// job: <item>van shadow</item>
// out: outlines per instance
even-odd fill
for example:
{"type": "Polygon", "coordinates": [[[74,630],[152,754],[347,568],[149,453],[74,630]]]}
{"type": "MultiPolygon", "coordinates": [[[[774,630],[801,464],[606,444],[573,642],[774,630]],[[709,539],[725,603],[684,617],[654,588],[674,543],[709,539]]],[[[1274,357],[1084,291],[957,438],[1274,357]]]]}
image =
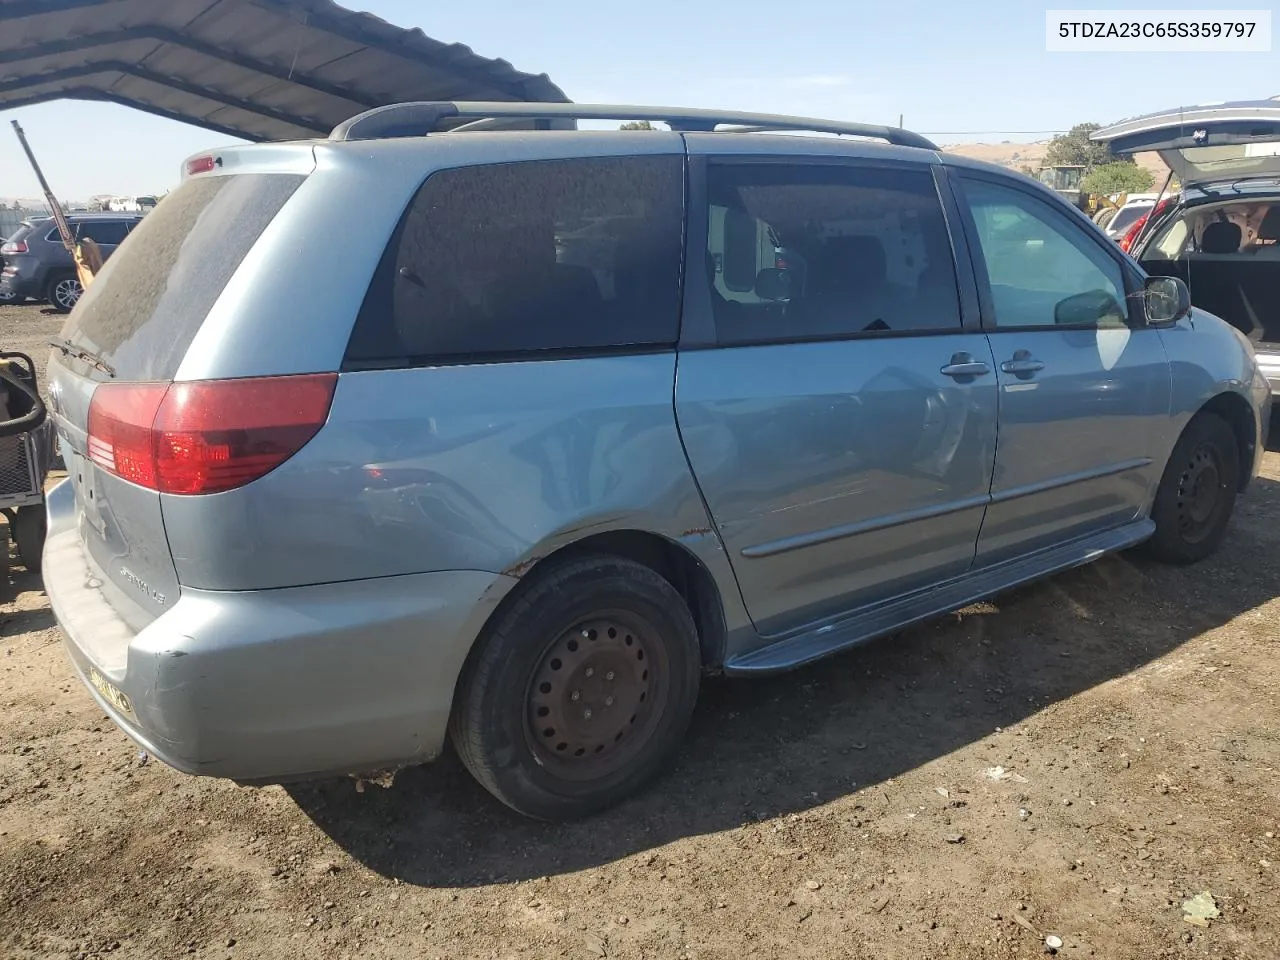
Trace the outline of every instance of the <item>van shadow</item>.
{"type": "Polygon", "coordinates": [[[475,784],[450,752],[435,764],[403,771],[388,791],[373,786],[358,794],[349,780],[290,786],[297,806],[351,856],[379,873],[408,883],[454,887],[513,881],[589,868],[687,837],[735,828],[750,821],[809,809],[911,770],[1023,720],[1044,707],[1131,671],[1280,594],[1280,483],[1260,477],[1241,500],[1225,546],[1216,556],[1194,567],[1170,568],[1129,553],[1108,558],[787,675],[758,681],[707,681],[685,746],[667,776],[624,805],[583,822],[555,825],[530,822],[507,810],[475,784]]]}

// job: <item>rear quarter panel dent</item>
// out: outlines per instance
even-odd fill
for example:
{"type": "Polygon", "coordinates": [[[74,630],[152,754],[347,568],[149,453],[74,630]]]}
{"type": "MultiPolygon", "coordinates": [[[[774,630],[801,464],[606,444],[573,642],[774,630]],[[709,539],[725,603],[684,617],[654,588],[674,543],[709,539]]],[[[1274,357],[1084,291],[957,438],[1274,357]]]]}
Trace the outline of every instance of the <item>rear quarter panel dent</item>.
{"type": "Polygon", "coordinates": [[[458,366],[342,374],[327,425],[308,446],[274,472],[239,490],[200,498],[163,497],[165,522],[180,578],[186,586],[220,590],[258,589],[447,570],[523,573],[536,560],[591,534],[628,529],[648,531],[677,542],[684,539],[718,579],[722,592],[737,591],[716,537],[683,535],[712,526],[693,482],[675,426],[672,402],[674,353],[655,355],[458,366]]]}

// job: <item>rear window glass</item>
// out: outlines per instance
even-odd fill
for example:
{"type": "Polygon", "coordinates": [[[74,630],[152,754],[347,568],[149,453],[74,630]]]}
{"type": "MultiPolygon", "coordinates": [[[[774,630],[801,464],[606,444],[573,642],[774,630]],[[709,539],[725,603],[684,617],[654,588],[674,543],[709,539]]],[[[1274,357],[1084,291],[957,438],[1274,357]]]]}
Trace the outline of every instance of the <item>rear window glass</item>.
{"type": "Polygon", "coordinates": [[[674,343],[677,337],[683,222],[683,161],[678,155],[534,161],[443,170],[430,176],[409,206],[381,261],[354,329],[347,356],[348,365],[410,365],[428,360],[504,356],[542,350],[568,351],[674,343]]]}
{"type": "Polygon", "coordinates": [[[256,240],[302,182],[304,177],[276,173],[188,179],[132,230],[127,239],[110,257],[69,318],[62,335],[80,347],[98,354],[124,380],[160,380],[172,378],[210,309],[256,240]]]}

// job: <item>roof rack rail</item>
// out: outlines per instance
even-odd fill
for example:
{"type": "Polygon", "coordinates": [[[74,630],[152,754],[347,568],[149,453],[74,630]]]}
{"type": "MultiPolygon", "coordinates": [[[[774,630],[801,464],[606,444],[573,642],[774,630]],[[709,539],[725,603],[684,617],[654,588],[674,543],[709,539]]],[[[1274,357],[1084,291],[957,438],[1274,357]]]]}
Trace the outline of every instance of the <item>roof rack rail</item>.
{"type": "Polygon", "coordinates": [[[781,115],[685,108],[567,103],[425,101],[384,105],[359,114],[334,127],[330,140],[356,140],[411,137],[443,132],[521,127],[539,129],[575,129],[577,120],[660,121],[681,132],[710,132],[727,126],[731,132],[796,131],[818,132],[883,140],[891,144],[934,150],[939,148],[920,134],[890,126],[781,115]]]}

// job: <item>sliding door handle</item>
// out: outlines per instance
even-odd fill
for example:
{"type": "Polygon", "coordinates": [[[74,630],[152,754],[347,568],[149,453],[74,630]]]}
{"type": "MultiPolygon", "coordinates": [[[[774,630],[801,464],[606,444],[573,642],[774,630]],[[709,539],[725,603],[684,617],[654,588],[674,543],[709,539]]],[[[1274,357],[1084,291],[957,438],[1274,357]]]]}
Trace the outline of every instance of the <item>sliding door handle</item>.
{"type": "Polygon", "coordinates": [[[1045,366],[1044,362],[1031,358],[1017,358],[1001,363],[1001,370],[1006,373],[1017,375],[1030,375],[1043,370],[1045,366]]]}
{"type": "Polygon", "coordinates": [[[982,376],[991,372],[988,364],[982,361],[974,359],[971,354],[964,352],[954,354],[949,363],[939,369],[942,375],[958,379],[982,376]]]}

